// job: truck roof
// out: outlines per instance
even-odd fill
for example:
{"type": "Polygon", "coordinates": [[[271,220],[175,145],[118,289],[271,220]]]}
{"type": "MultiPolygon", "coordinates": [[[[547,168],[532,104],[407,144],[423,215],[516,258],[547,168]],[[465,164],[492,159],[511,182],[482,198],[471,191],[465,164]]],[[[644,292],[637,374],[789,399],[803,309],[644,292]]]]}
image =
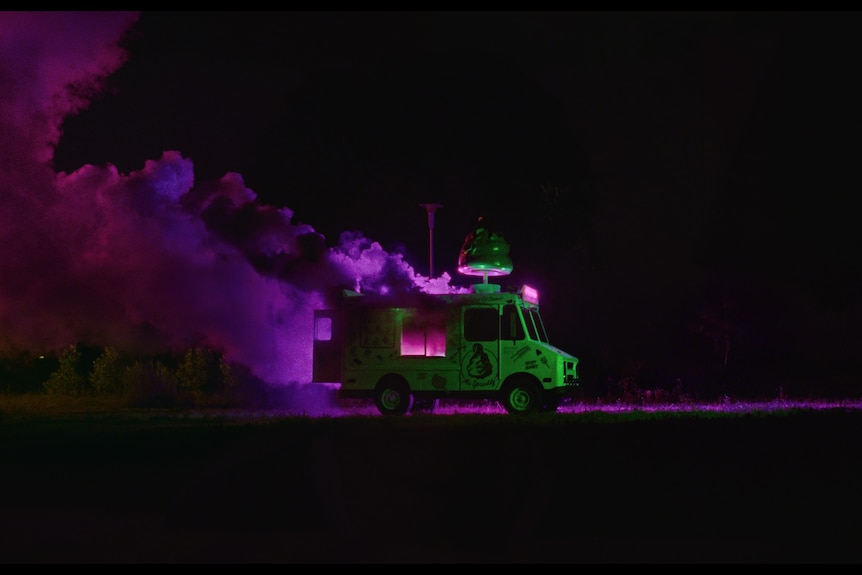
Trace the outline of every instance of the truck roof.
{"type": "Polygon", "coordinates": [[[363,294],[349,290],[343,290],[342,301],[347,306],[399,308],[433,308],[439,306],[474,304],[503,305],[523,302],[523,299],[519,293],[500,291],[489,291],[484,293],[430,294],[418,291],[409,293],[387,294],[363,294]]]}

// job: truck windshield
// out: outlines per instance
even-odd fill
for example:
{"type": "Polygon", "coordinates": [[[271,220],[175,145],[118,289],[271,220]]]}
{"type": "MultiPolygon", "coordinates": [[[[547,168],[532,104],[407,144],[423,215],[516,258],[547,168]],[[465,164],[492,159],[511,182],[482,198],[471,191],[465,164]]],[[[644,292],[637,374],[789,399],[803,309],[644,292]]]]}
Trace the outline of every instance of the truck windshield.
{"type": "Polygon", "coordinates": [[[549,339],[540,315],[537,309],[527,309],[523,309],[525,322],[527,326],[527,330],[531,339],[549,344],[549,339]]]}

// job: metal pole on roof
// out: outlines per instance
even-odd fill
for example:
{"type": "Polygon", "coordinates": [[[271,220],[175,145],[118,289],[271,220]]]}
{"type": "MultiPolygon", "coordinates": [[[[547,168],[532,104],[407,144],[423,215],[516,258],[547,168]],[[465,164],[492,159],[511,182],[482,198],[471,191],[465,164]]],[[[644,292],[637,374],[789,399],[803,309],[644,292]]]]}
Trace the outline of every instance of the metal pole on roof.
{"type": "Polygon", "coordinates": [[[434,203],[425,203],[418,206],[425,208],[427,212],[428,225],[429,229],[429,279],[433,278],[433,241],[434,215],[436,210],[443,207],[442,204],[434,203]]]}

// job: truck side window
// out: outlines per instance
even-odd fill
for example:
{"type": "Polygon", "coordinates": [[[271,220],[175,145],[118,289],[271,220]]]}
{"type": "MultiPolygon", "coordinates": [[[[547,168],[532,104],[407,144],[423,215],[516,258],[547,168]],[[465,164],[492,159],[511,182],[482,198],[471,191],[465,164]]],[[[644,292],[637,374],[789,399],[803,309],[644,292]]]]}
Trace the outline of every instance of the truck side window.
{"type": "Polygon", "coordinates": [[[528,332],[531,340],[539,341],[536,326],[534,322],[533,314],[529,310],[525,309],[524,312],[524,317],[527,327],[528,332]]]}
{"type": "Polygon", "coordinates": [[[419,314],[415,309],[405,310],[402,320],[401,356],[446,357],[446,315],[439,313],[431,313],[419,314]]]}
{"type": "Polygon", "coordinates": [[[501,338],[507,340],[520,340],[524,339],[524,330],[515,305],[508,304],[503,307],[503,312],[501,318],[501,338]]]}
{"type": "Polygon", "coordinates": [[[500,316],[497,308],[483,307],[472,307],[464,309],[464,338],[468,341],[494,341],[499,338],[500,316]]]}
{"type": "Polygon", "coordinates": [[[531,309],[529,310],[525,309],[524,314],[525,320],[531,339],[549,344],[549,340],[543,323],[538,311],[531,309]]]}
{"type": "Polygon", "coordinates": [[[316,317],[315,322],[314,339],[317,341],[328,341],[332,339],[332,318],[324,316],[322,317],[316,317]]]}

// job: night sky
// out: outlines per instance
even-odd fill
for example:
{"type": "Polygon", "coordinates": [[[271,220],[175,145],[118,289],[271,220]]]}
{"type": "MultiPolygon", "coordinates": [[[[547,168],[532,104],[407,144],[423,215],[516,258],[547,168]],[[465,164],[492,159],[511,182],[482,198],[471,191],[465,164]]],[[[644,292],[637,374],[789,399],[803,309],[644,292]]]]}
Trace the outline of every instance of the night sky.
{"type": "Polygon", "coordinates": [[[731,361],[760,358],[816,371],[827,365],[859,378],[861,296],[857,194],[861,120],[859,13],[651,12],[354,13],[242,12],[45,13],[0,13],[0,193],[4,195],[0,233],[8,252],[0,263],[0,329],[5,346],[39,348],[85,339],[98,343],[188,342],[206,337],[270,377],[304,378],[306,370],[287,367],[308,327],[306,308],[318,302],[315,292],[359,281],[368,289],[404,274],[429,274],[429,232],[423,202],[441,203],[434,227],[434,274],[457,288],[476,281],[455,272],[459,248],[480,215],[509,241],[515,271],[498,283],[538,286],[552,342],[582,359],[585,368],[624,371],[630,365],[661,365],[664,378],[696,361],[717,361],[710,333],[732,337],[731,361]]]}

